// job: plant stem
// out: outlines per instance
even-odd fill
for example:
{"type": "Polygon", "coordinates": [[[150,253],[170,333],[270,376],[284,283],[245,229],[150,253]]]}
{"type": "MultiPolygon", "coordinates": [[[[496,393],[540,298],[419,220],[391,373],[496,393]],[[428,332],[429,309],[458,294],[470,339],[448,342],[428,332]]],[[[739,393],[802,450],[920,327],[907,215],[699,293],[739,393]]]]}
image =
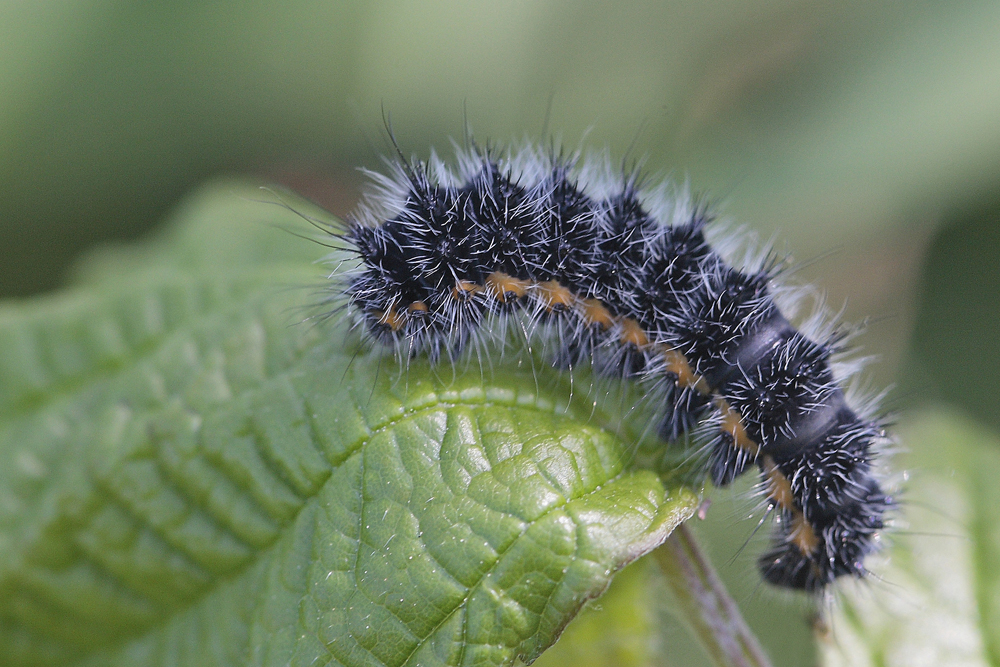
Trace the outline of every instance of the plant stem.
{"type": "Polygon", "coordinates": [[[744,620],[736,604],[729,595],[710,563],[701,551],[687,526],[683,524],[676,528],[664,544],[655,551],[658,564],[675,596],[683,609],[685,618],[713,661],[720,667],[771,667],[771,663],[744,620]]]}

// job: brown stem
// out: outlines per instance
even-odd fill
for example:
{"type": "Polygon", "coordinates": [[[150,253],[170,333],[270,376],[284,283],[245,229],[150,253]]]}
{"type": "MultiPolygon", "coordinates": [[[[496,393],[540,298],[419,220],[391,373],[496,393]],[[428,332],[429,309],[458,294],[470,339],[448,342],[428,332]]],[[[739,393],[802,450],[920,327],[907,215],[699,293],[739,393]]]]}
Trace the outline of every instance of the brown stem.
{"type": "Polygon", "coordinates": [[[676,598],[683,609],[685,618],[709,655],[718,667],[771,667],[771,663],[744,620],[736,604],[729,595],[710,563],[701,552],[690,530],[682,523],[655,553],[659,566],[676,598]]]}

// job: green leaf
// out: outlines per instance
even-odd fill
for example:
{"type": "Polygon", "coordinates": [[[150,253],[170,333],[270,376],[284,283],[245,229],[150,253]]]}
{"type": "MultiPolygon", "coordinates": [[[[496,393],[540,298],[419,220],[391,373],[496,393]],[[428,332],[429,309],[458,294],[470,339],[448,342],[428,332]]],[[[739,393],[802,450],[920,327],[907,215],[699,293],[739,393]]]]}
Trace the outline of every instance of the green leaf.
{"type": "Polygon", "coordinates": [[[488,369],[431,368],[417,359],[402,373],[394,360],[359,351],[340,322],[321,327],[306,321],[324,270],[310,262],[322,249],[261,222],[286,223],[279,209],[239,198],[260,195],[226,183],[195,197],[161,239],[141,251],[107,251],[81,268],[79,286],[57,295],[0,309],[0,665],[512,664],[517,657],[530,662],[551,644],[586,601],[602,593],[618,569],[659,545],[698,502],[692,490],[649,471],[627,466],[638,442],[618,415],[595,407],[581,373],[573,380],[511,356],[488,369]]]}
{"type": "Polygon", "coordinates": [[[901,509],[897,529],[889,534],[890,543],[880,562],[872,565],[877,577],[861,586],[846,587],[829,623],[829,635],[822,647],[825,665],[835,666],[990,665],[1000,664],[1000,526],[995,519],[1000,513],[1000,444],[996,435],[954,414],[932,411],[908,423],[901,436],[907,452],[897,466],[909,472],[900,497],[901,509]]]}
{"type": "Polygon", "coordinates": [[[655,573],[650,571],[652,564],[649,559],[643,559],[627,568],[617,576],[608,591],[597,601],[588,605],[573,621],[557,643],[535,663],[535,667],[643,667],[654,664],[663,664],[663,659],[656,655],[656,635],[657,631],[656,594],[665,592],[655,585],[655,573]]]}

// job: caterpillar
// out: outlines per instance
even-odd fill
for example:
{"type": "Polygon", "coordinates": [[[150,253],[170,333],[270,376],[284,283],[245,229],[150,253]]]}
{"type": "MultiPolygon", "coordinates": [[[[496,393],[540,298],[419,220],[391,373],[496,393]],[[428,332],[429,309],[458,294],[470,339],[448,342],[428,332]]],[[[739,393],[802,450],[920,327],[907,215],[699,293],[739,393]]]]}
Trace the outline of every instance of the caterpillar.
{"type": "Polygon", "coordinates": [[[875,461],[887,438],[881,422],[849,399],[833,359],[843,352],[843,337],[827,329],[808,335],[791,324],[778,304],[780,263],[772,255],[738,268],[705,239],[711,218],[706,207],[666,187],[648,188],[639,168],[612,168],[610,162],[532,145],[506,152],[470,141],[450,167],[433,152],[429,161],[405,158],[398,147],[386,173],[368,172],[372,184],[357,210],[334,235],[357,259],[356,271],[337,271],[326,301],[341,304],[373,344],[394,350],[402,359],[424,354],[433,361],[455,358],[480,336],[501,340],[515,327],[526,337],[554,341],[556,365],[591,364],[603,375],[641,383],[656,407],[659,434],[669,442],[692,432],[704,442],[707,477],[723,487],[752,466],[759,468],[765,503],[776,519],[772,545],[757,563],[765,580],[780,587],[819,592],[841,576],[864,577],[866,556],[877,549],[887,513],[895,504],[878,482],[875,461]]]}

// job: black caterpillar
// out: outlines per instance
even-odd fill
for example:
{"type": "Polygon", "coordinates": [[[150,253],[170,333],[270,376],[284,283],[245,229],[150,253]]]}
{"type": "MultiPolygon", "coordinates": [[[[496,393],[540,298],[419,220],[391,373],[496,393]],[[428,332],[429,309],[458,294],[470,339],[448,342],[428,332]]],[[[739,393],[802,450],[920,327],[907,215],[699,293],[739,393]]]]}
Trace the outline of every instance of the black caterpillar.
{"type": "Polygon", "coordinates": [[[777,524],[773,547],[758,561],[765,580],[779,586],[816,591],[844,575],[865,576],[864,557],[876,549],[885,514],[894,504],[877,482],[872,460],[886,439],[881,423],[850,405],[830,363],[843,341],[829,332],[808,337],[791,325],[773,300],[777,261],[762,261],[742,270],[732,267],[705,240],[708,213],[685,197],[643,189],[638,170],[612,170],[606,160],[586,161],[530,146],[513,155],[474,146],[458,152],[457,175],[434,155],[429,163],[397,157],[389,175],[371,174],[375,185],[339,237],[360,258],[359,270],[342,279],[329,301],[345,301],[355,320],[377,343],[392,347],[403,357],[419,354],[453,358],[484,332],[501,338],[514,321],[529,335],[555,340],[561,364],[591,363],[603,373],[646,383],[662,410],[661,435],[670,441],[696,427],[708,437],[708,473],[715,485],[726,485],[753,463],[762,471],[764,492],[777,524]]]}

